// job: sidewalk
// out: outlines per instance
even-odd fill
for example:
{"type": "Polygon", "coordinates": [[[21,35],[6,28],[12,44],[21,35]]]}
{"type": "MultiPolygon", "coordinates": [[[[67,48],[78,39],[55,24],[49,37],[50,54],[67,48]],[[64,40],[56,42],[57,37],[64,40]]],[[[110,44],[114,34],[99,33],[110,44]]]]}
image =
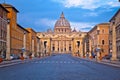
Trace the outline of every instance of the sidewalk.
{"type": "Polygon", "coordinates": [[[119,67],[120,69],[120,61],[113,61],[105,59],[103,59],[100,61],[99,61],[95,59],[84,58],[80,58],[88,61],[92,61],[98,63],[107,65],[115,67],[119,67]]]}
{"type": "Polygon", "coordinates": [[[112,66],[119,67],[120,69],[120,61],[114,61],[103,59],[103,60],[98,63],[101,63],[106,64],[112,66]]]}
{"type": "Polygon", "coordinates": [[[23,60],[19,59],[16,60],[4,61],[1,63],[0,64],[0,68],[3,67],[12,66],[12,65],[24,63],[36,60],[41,59],[39,58],[35,58],[31,59],[27,59],[23,60]]]}

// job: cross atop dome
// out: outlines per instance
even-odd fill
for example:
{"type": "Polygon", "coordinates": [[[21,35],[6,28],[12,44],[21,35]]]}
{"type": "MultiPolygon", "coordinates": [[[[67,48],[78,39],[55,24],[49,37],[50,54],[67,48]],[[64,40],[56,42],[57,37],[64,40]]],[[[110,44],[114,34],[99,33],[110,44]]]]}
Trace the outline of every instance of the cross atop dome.
{"type": "Polygon", "coordinates": [[[64,15],[64,13],[62,11],[60,18],[65,18],[64,15]]]}

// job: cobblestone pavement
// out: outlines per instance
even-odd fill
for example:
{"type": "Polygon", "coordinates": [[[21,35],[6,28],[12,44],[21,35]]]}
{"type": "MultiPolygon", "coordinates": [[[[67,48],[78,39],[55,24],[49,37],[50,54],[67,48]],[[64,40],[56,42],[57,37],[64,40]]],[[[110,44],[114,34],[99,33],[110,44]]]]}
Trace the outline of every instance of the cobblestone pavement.
{"type": "Polygon", "coordinates": [[[75,58],[68,54],[63,54],[61,55],[54,55],[50,57],[45,58],[28,62],[27,63],[19,64],[7,67],[1,67],[0,70],[0,80],[120,80],[120,68],[107,65],[101,64],[95,62],[82,59],[75,58]]]}

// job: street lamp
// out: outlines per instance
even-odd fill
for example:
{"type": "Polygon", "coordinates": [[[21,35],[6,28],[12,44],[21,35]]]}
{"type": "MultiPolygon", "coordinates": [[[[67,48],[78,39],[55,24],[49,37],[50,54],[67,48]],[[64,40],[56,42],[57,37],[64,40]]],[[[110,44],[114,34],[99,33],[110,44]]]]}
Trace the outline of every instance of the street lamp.
{"type": "Polygon", "coordinates": [[[96,55],[96,61],[100,60],[99,59],[101,48],[98,46],[96,49],[97,54],[96,55]]]}

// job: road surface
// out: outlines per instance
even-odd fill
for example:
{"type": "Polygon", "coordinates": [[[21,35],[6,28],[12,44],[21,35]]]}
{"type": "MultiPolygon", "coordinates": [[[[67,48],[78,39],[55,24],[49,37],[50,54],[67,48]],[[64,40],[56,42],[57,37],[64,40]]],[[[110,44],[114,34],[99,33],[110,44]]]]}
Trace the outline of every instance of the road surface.
{"type": "Polygon", "coordinates": [[[25,63],[15,65],[7,67],[0,68],[0,80],[120,80],[120,68],[110,66],[97,63],[80,59],[73,57],[69,54],[57,54],[59,55],[54,55],[49,57],[38,60],[25,63]]]}

